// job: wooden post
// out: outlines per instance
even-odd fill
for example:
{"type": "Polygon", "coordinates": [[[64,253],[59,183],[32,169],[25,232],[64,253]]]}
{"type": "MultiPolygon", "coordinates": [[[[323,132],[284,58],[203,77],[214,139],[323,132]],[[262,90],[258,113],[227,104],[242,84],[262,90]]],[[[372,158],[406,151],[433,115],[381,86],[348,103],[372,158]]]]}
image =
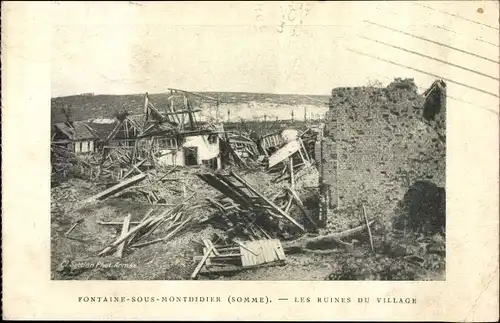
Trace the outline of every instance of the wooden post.
{"type": "Polygon", "coordinates": [[[298,151],[303,163],[305,164],[303,165],[307,165],[307,162],[303,155],[301,150],[303,149],[301,148],[300,147],[298,151]]]}
{"type": "MultiPolygon", "coordinates": [[[[298,138],[299,144],[300,142],[301,148],[300,150],[299,148],[299,153],[301,150],[302,149],[304,152],[305,157],[306,155],[306,159],[310,164],[311,162],[311,160],[309,154],[306,149],[304,144],[301,138],[298,138]]],[[[302,154],[301,155],[302,157],[302,154]]]]}
{"type": "Polygon", "coordinates": [[[219,123],[219,98],[217,94],[216,103],[216,123],[219,123]]]}
{"type": "MultiPolygon", "coordinates": [[[[124,219],[121,233],[120,237],[125,237],[129,230],[129,228],[131,218],[131,214],[129,213],[124,219]]],[[[126,241],[124,240],[118,247],[117,252],[116,250],[115,256],[120,258],[123,256],[123,252],[125,247],[126,241]]]]}
{"type": "Polygon", "coordinates": [[[365,223],[367,227],[367,230],[369,235],[371,250],[375,253],[374,247],[372,234],[371,232],[370,225],[368,220],[366,211],[365,206],[364,204],[362,205],[364,218],[365,219],[365,223]]]}
{"type": "Polygon", "coordinates": [[[145,97],[144,112],[143,126],[144,128],[148,119],[148,109],[149,103],[148,98],[148,94],[146,91],[145,97]]]}
{"type": "Polygon", "coordinates": [[[289,159],[289,165],[291,181],[291,186],[293,190],[295,187],[294,171],[293,168],[293,156],[290,156],[289,159]]]}

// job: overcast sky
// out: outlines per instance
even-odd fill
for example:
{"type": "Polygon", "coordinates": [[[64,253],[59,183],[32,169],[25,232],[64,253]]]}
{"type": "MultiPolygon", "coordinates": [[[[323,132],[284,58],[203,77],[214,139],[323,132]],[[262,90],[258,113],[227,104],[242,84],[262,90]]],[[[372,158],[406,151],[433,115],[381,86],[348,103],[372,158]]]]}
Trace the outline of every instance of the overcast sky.
{"type": "Polygon", "coordinates": [[[168,87],[197,91],[226,91],[319,94],[329,95],[333,87],[366,85],[377,79],[386,84],[394,77],[413,77],[421,88],[427,88],[435,79],[434,74],[455,81],[451,85],[454,95],[469,101],[473,97],[498,102],[498,2],[431,2],[415,3],[409,2],[358,2],[218,3],[91,3],[61,3],[55,6],[52,40],[52,97],[89,92],[97,94],[153,93],[162,92],[168,87]]]}

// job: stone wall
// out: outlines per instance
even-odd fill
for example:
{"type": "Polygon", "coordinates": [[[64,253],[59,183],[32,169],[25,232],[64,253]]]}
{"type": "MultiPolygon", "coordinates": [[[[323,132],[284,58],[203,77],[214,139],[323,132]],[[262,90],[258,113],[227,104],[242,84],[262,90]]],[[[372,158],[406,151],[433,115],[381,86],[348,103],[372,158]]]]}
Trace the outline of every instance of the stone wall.
{"type": "Polygon", "coordinates": [[[417,88],[411,79],[397,79],[386,88],[362,87],[333,89],[325,124],[325,136],[323,156],[323,181],[329,188],[331,198],[330,209],[359,208],[361,204],[365,204],[372,214],[390,214],[409,186],[415,181],[420,179],[430,181],[439,186],[445,187],[445,119],[446,113],[445,104],[437,100],[435,94],[427,95],[432,101],[417,93],[417,88]],[[423,117],[424,107],[433,104],[442,106],[430,121],[423,117]]]}

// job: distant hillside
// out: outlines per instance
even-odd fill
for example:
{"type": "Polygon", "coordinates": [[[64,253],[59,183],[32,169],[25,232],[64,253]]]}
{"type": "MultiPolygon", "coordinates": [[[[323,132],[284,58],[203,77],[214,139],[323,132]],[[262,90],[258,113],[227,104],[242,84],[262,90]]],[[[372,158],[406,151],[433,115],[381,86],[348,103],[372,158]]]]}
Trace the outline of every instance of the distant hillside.
{"type": "MultiPolygon", "coordinates": [[[[142,113],[144,106],[144,94],[122,95],[103,95],[84,94],[53,98],[51,100],[51,122],[53,123],[65,121],[65,116],[61,108],[70,108],[72,121],[79,120],[83,120],[91,118],[112,117],[117,111],[126,110],[132,114],[138,114],[142,113]]],[[[309,104],[310,105],[322,105],[321,102],[328,103],[329,96],[323,95],[276,94],[254,93],[226,92],[194,92],[203,95],[218,98],[221,105],[227,105],[254,102],[274,104],[293,105],[309,104]]],[[[160,94],[150,94],[149,98],[152,103],[161,110],[167,105],[167,99],[171,93],[162,93],[160,94]]],[[[190,98],[195,107],[211,105],[215,107],[215,103],[192,95],[190,98]]]]}

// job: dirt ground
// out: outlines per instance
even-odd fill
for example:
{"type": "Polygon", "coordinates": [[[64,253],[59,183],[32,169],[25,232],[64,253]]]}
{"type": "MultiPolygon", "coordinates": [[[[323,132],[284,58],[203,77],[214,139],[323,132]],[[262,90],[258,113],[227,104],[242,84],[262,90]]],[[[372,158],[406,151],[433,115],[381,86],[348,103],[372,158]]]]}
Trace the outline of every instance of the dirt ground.
{"type": "MultiPolygon", "coordinates": [[[[82,205],[80,202],[107,187],[80,179],[72,179],[52,188],[52,216],[51,232],[52,254],[51,263],[52,280],[188,280],[197,264],[192,257],[202,254],[201,239],[210,238],[218,231],[209,224],[194,223],[168,241],[135,249],[127,248],[122,259],[112,256],[98,257],[97,254],[120,234],[121,225],[102,225],[97,222],[122,222],[124,217],[130,212],[132,221],[140,221],[148,211],[161,212],[166,206],[152,205],[139,196],[129,191],[122,192],[101,202],[82,205]],[[67,237],[65,233],[79,218],[83,220],[67,237]]],[[[351,250],[329,247],[328,252],[287,254],[285,265],[244,270],[231,275],[211,276],[200,275],[199,279],[244,280],[444,280],[444,239],[438,234],[432,236],[406,232],[400,235],[386,230],[389,219],[379,219],[373,227],[374,245],[376,253],[372,252],[366,233],[354,238],[355,247],[351,250]],[[435,253],[428,253],[428,246],[438,244],[441,248],[435,253]]],[[[182,169],[178,176],[187,177],[189,191],[196,193],[190,212],[200,219],[214,211],[201,202],[207,197],[214,197],[219,193],[194,176],[190,176],[182,169]]],[[[242,176],[267,196],[271,196],[281,187],[286,186],[287,182],[271,183],[273,175],[261,171],[241,172],[242,176]]],[[[350,210],[339,210],[339,214],[332,214],[326,228],[319,233],[329,233],[363,224],[362,218],[345,216],[350,210]]],[[[314,188],[317,182],[317,172],[313,166],[297,179],[297,190],[304,201],[315,194],[314,188]]],[[[183,196],[180,190],[165,190],[166,203],[180,202],[183,196]]],[[[153,238],[165,236],[161,227],[155,231],[153,238]]],[[[291,215],[300,220],[300,212],[291,210],[291,215]]]]}

